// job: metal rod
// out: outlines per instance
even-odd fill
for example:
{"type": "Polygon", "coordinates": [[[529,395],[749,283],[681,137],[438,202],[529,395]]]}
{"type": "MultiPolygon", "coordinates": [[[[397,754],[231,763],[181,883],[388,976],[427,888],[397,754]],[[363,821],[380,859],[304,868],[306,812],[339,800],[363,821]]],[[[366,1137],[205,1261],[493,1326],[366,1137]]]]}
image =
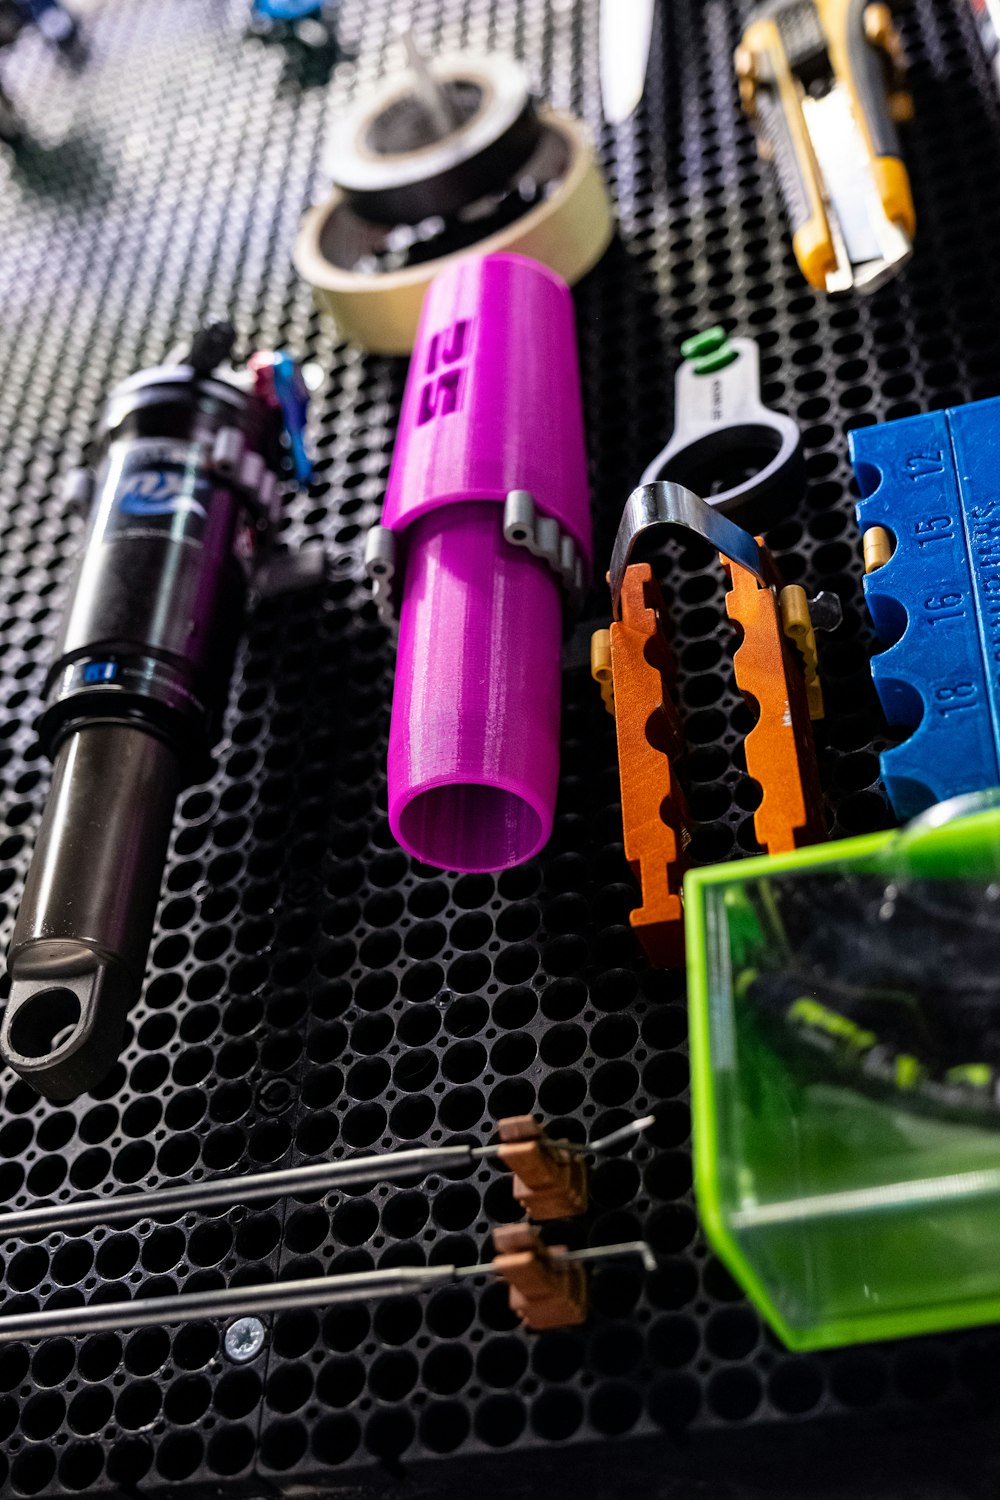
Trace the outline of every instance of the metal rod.
{"type": "MultiPolygon", "coordinates": [[[[607,1246],[595,1246],[573,1252],[564,1258],[575,1263],[583,1263],[630,1255],[638,1255],[642,1260],[645,1270],[652,1272],[657,1269],[657,1261],[649,1244],[644,1241],[630,1241],[607,1246]]],[[[563,1257],[552,1257],[557,1260],[563,1257]]]]}
{"type": "MultiPolygon", "coordinates": [[[[226,1210],[237,1204],[303,1194],[323,1193],[342,1187],[428,1174],[497,1156],[500,1145],[479,1146],[459,1145],[436,1148],[416,1148],[346,1160],[275,1169],[268,1172],[179,1184],[150,1191],[103,1198],[91,1198],[14,1210],[0,1215],[0,1238],[78,1230],[95,1225],[196,1212],[226,1210]]],[[[627,1125],[592,1143],[551,1142],[556,1147],[579,1154],[602,1154],[654,1124],[654,1117],[650,1115],[627,1125]]]]}
{"type": "Polygon", "coordinates": [[[224,1318],[275,1313],[295,1308],[322,1307],[361,1301],[373,1296],[397,1296],[454,1279],[457,1267],[450,1266],[407,1268],[234,1287],[122,1302],[19,1313],[0,1318],[0,1344],[21,1339],[35,1340],[55,1335],[64,1336],[191,1321],[201,1318],[224,1318]]]}
{"type": "Polygon", "coordinates": [[[261,1173],[169,1186],[150,1192],[78,1200],[11,1211],[0,1216],[0,1237],[87,1228],[92,1225],[214,1209],[229,1209],[236,1204],[291,1195],[324,1192],[341,1187],[445,1170],[473,1159],[474,1148],[464,1145],[438,1148],[419,1148],[348,1160],[282,1168],[261,1173]]]}
{"type": "MultiPolygon", "coordinates": [[[[657,1261],[650,1245],[646,1241],[636,1240],[574,1250],[551,1251],[549,1257],[554,1264],[577,1264],[638,1255],[642,1260],[645,1269],[653,1271],[657,1270],[657,1261]]],[[[472,1265],[452,1268],[454,1279],[462,1279],[489,1274],[495,1274],[493,1262],[481,1262],[472,1265]]]]}
{"type": "MultiPolygon", "coordinates": [[[[462,1279],[494,1274],[491,1261],[463,1267],[452,1265],[401,1268],[233,1287],[122,1302],[18,1313],[0,1317],[0,1344],[21,1340],[33,1341],[52,1336],[72,1336],[202,1319],[227,1319],[250,1315],[263,1316],[293,1309],[327,1307],[365,1301],[373,1297],[394,1297],[462,1279]]],[[[552,1255],[555,1263],[574,1263],[639,1254],[647,1266],[656,1264],[646,1242],[629,1242],[552,1255]]]]}
{"type": "Polygon", "coordinates": [[[585,1143],[579,1150],[587,1154],[602,1154],[641,1134],[655,1124],[655,1116],[651,1114],[630,1122],[596,1141],[585,1143]]]}
{"type": "Polygon", "coordinates": [[[406,53],[407,63],[414,77],[417,95],[439,137],[444,137],[456,131],[462,123],[457,114],[447,93],[431,70],[427,60],[419,48],[412,29],[407,28],[400,33],[406,53]]]}

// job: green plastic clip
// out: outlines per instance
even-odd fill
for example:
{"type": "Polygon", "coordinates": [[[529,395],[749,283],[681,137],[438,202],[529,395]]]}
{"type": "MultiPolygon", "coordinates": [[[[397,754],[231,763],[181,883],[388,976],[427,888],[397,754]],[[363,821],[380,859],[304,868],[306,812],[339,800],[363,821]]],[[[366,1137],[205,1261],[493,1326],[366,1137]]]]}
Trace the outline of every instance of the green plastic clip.
{"type": "Polygon", "coordinates": [[[685,339],[680,346],[682,357],[691,363],[695,373],[700,376],[712,374],[728,366],[738,358],[738,351],[731,346],[724,329],[719,325],[685,339]]]}

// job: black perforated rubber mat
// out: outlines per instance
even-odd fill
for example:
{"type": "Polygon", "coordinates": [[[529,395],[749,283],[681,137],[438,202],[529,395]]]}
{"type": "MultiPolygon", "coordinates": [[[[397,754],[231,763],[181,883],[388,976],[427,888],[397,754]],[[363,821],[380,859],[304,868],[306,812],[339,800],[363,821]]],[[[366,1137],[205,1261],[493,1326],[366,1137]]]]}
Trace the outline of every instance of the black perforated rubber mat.
{"type": "MultiPolygon", "coordinates": [[[[793,413],[804,428],[810,489],[801,510],[770,536],[786,578],[840,593],[846,622],[822,650],[830,717],[821,734],[822,777],[837,835],[886,825],[876,757],[885,735],[870,687],[845,434],[850,426],[1000,393],[1000,110],[959,0],[917,0],[903,15],[918,117],[907,139],[920,223],[912,268],[870,301],[827,302],[803,285],[737,100],[729,62],[741,16],[730,0],[662,0],[645,108],[617,133],[601,125],[595,0],[344,0],[342,39],[358,56],[326,87],[300,80],[283,49],[245,35],[246,0],[105,0],[88,17],[89,65],[76,77],[30,36],[0,60],[33,139],[0,163],[0,765],[3,783],[0,875],[5,949],[49,778],[31,727],[84,524],[58,498],[112,382],[159,357],[206,314],[231,309],[246,344],[284,344],[319,365],[326,379],[313,413],[317,481],[288,507],[285,540],[326,544],[333,578],[325,592],[261,606],[241,654],[214,778],[182,798],[144,992],[122,1060],[98,1095],[60,1109],[4,1074],[0,1120],[0,1200],[14,1204],[424,1142],[490,1139],[495,1116],[536,1109],[565,1134],[602,1133],[651,1108],[658,1123],[642,1145],[594,1171],[592,1210],[566,1231],[574,1246],[646,1236],[661,1260],[655,1275],[621,1262],[592,1275],[593,1317],[583,1332],[521,1333],[498,1286],[479,1283],[353,1310],[280,1316],[254,1363],[228,1364],[213,1323],[0,1348],[0,1487],[4,1494],[286,1492],[421,1472],[431,1490],[510,1476],[571,1474],[576,1451],[614,1494],[642,1462],[651,1493],[693,1494],[696,1478],[756,1447],[750,1483],[771,1494],[770,1467],[802,1437],[843,1454],[848,1434],[895,1429],[926,1484],[932,1435],[993,1411],[1000,1340],[990,1331],[799,1359],[778,1349],[699,1238],[692,1199],[683,984],[645,968],[626,922],[635,894],[623,857],[613,728],[584,667],[566,670],[562,785],[554,837],[541,858],[499,877],[448,877],[408,861],[387,830],[384,769],[393,657],[361,576],[361,544],[384,490],[405,366],[339,345],[289,264],[299,212],[319,188],[324,128],[355,86],[380,72],[393,22],[408,17],[433,47],[489,46],[523,55],[547,96],[590,120],[619,210],[622,237],[577,295],[599,559],[606,560],[623,499],[671,428],[672,372],[680,338],[717,321],[761,343],[766,399],[793,413]]],[[[493,1225],[514,1216],[507,1179],[486,1167],[463,1175],[224,1214],[1,1244],[3,1312],[366,1267],[478,1259],[493,1225]]],[[[720,568],[709,554],[672,552],[662,565],[676,629],[699,860],[751,851],[754,792],[739,759],[748,717],[733,688],[720,568]]],[[[595,589],[587,615],[602,622],[608,601],[595,589]]]]}

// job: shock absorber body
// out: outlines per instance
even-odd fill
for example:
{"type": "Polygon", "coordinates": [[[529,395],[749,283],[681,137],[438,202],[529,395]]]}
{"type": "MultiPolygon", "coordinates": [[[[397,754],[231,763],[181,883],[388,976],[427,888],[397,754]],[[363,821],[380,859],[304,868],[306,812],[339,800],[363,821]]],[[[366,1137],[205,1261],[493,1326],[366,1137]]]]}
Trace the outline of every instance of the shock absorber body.
{"type": "Polygon", "coordinates": [[[260,357],[256,375],[226,366],[233,330],[217,326],[200,335],[183,363],[140,372],[112,392],[97,436],[95,473],[83,477],[92,508],[81,565],[66,613],[57,656],[47,680],[39,735],[55,769],[8,955],[10,994],[0,1034],[3,1058],[40,1092],[60,1101],[98,1084],[119,1055],[127,1012],[141,986],[177,796],[184,785],[202,778],[219,728],[253,565],[268,536],[284,453],[279,371],[286,390],[295,370],[283,356],[260,357]]]}

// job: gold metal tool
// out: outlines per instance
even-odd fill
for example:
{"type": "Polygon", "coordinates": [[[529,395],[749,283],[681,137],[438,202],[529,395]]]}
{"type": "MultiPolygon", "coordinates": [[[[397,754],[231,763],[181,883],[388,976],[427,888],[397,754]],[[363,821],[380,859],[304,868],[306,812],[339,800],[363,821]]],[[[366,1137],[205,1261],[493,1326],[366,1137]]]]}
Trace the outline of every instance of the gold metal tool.
{"type": "Polygon", "coordinates": [[[912,98],[906,86],[904,53],[887,4],[870,0],[769,0],[755,10],[734,56],[742,103],[755,126],[761,156],[774,164],[791,227],[796,258],[809,284],[826,292],[873,291],[893,276],[911,256],[915,217],[908,174],[902,160],[897,125],[912,116],[912,98]]]}

